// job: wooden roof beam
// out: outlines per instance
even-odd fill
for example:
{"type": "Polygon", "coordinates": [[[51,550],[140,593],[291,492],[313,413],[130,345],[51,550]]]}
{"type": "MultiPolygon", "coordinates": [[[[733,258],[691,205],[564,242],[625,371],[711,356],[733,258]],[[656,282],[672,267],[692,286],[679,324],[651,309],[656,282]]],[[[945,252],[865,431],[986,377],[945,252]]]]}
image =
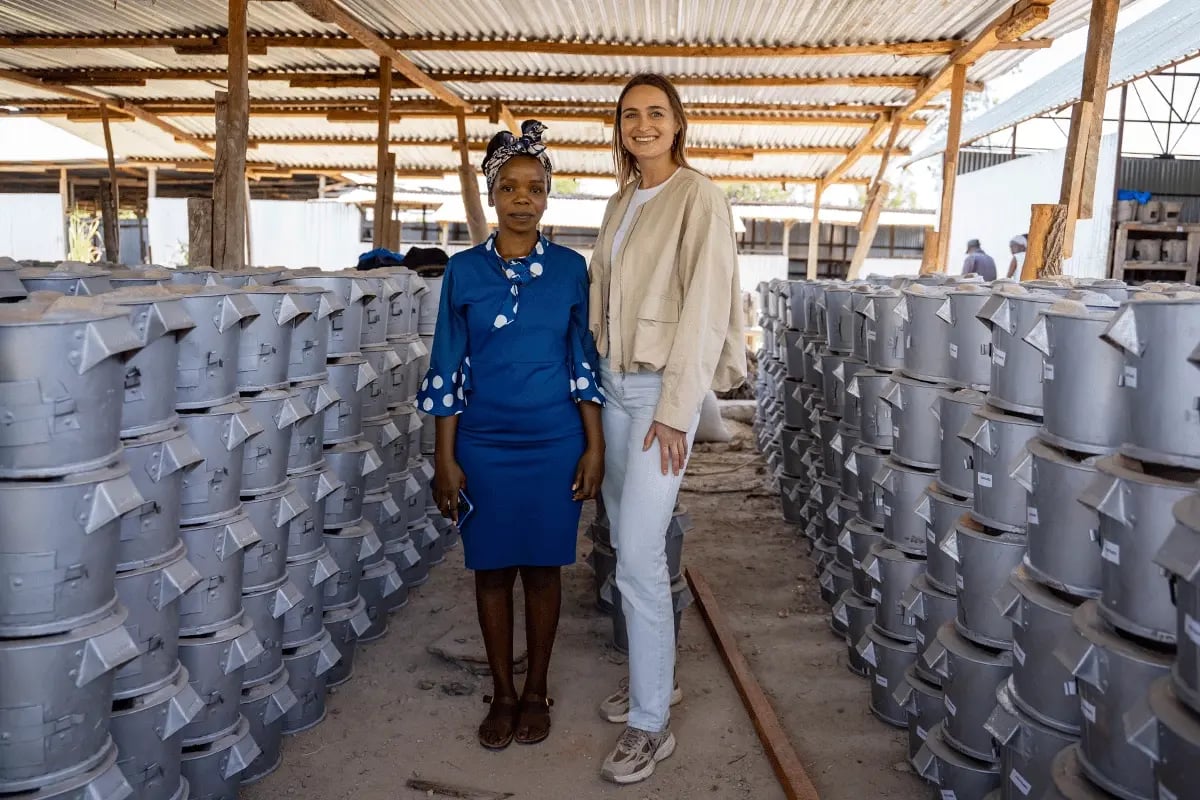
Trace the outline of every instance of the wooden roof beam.
{"type": "MultiPolygon", "coordinates": [[[[875,124],[875,119],[867,117],[808,116],[766,116],[723,114],[689,114],[689,125],[731,125],[748,126],[753,125],[837,127],[847,128],[870,127],[875,124]]],[[[543,122],[586,122],[612,125],[612,114],[562,111],[536,115],[543,122]]],[[[330,112],[324,116],[331,122],[370,122],[376,119],[374,112],[341,110],[330,112]]],[[[393,120],[405,117],[438,118],[454,118],[452,113],[441,111],[401,111],[393,112],[393,120]]],[[[907,129],[922,129],[927,125],[924,120],[906,119],[901,126],[907,129]]],[[[474,113],[466,116],[477,118],[487,118],[487,113],[474,113]]]]}
{"type": "Polygon", "coordinates": [[[318,20],[335,24],[348,35],[382,58],[390,59],[395,68],[404,78],[428,92],[437,99],[456,108],[471,110],[471,104],[419,68],[351,13],[337,0],[293,0],[294,4],[318,20]]]}
{"type": "MultiPolygon", "coordinates": [[[[442,51],[495,52],[585,56],[591,55],[678,58],[803,58],[883,55],[897,57],[925,57],[951,55],[964,43],[960,40],[944,39],[841,45],[770,45],[664,44],[633,42],[601,42],[554,39],[490,39],[486,40],[436,39],[421,37],[379,37],[383,43],[397,51],[442,51]]],[[[171,34],[159,36],[100,36],[85,33],[57,35],[18,35],[0,36],[0,48],[45,49],[65,48],[108,49],[174,48],[180,55],[224,55],[227,51],[227,39],[222,31],[208,34],[171,34]]],[[[249,38],[250,53],[260,55],[273,47],[308,49],[361,49],[364,45],[352,36],[313,34],[252,34],[249,38]]],[[[1048,47],[1053,42],[1049,38],[1004,42],[998,49],[1027,49],[1048,47]]]]}
{"type": "Polygon", "coordinates": [[[836,183],[846,183],[841,179],[849,169],[870,150],[874,149],[876,141],[893,122],[893,112],[878,116],[868,131],[851,150],[841,163],[823,177],[818,186],[818,193],[823,193],[824,189],[836,183]]]}

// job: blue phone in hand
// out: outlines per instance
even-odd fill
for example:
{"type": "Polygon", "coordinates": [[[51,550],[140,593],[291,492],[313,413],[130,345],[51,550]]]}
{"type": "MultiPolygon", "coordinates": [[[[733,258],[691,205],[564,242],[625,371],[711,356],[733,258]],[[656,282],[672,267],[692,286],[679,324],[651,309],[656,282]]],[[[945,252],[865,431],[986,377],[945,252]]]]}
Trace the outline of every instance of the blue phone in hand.
{"type": "Polygon", "coordinates": [[[459,489],[459,500],[457,510],[458,519],[457,523],[460,527],[472,513],[475,508],[463,489],[459,489]]]}

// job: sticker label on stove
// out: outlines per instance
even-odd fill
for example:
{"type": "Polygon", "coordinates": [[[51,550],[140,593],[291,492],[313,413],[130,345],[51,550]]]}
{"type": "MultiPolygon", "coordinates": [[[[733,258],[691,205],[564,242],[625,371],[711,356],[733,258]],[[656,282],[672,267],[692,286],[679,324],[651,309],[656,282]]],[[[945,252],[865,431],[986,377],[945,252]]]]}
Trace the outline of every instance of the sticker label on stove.
{"type": "Polygon", "coordinates": [[[956,344],[950,343],[949,346],[949,354],[951,358],[957,359],[958,355],[958,348],[956,344]]]}
{"type": "Polygon", "coordinates": [[[1063,689],[1065,696],[1073,696],[1077,695],[1077,684],[1075,680],[1071,680],[1064,682],[1063,689]]]}
{"type": "Polygon", "coordinates": [[[1033,787],[1016,769],[1012,769],[1010,773],[1010,780],[1013,784],[1023,796],[1028,796],[1033,787]]]}
{"type": "Polygon", "coordinates": [[[1043,379],[1047,381],[1053,381],[1055,376],[1055,369],[1053,364],[1049,362],[1043,362],[1043,379]]]}
{"type": "Polygon", "coordinates": [[[1026,655],[1019,643],[1014,642],[1013,647],[1013,655],[1021,665],[1025,665],[1026,655]]]}
{"type": "Polygon", "coordinates": [[[1125,386],[1129,388],[1137,388],[1138,382],[1138,367],[1126,365],[1123,372],[1125,386]]]}
{"type": "Polygon", "coordinates": [[[1027,520],[1029,524],[1039,524],[1039,513],[1037,508],[1032,506],[1027,506],[1027,520]]]}
{"type": "Polygon", "coordinates": [[[887,677],[881,674],[876,673],[875,678],[875,682],[879,685],[884,688],[888,688],[888,681],[887,677]]]}
{"type": "Polygon", "coordinates": [[[876,331],[872,329],[868,329],[866,333],[866,339],[868,342],[876,340],[877,336],[876,331]]]}
{"type": "Polygon", "coordinates": [[[993,363],[1001,367],[1005,366],[1006,360],[1006,352],[999,349],[993,349],[993,363]]]}
{"type": "Polygon", "coordinates": [[[950,695],[944,695],[944,705],[948,713],[953,716],[956,716],[957,710],[955,705],[949,696],[950,695]]]}
{"type": "Polygon", "coordinates": [[[1107,540],[1103,542],[1101,554],[1102,558],[1116,565],[1120,565],[1121,561],[1120,554],[1120,546],[1114,542],[1107,540]]]}
{"type": "Polygon", "coordinates": [[[1084,716],[1089,722],[1094,724],[1096,721],[1096,709],[1093,704],[1081,698],[1080,703],[1082,712],[1084,716]]]}
{"type": "Polygon", "coordinates": [[[919,738],[923,741],[927,739],[928,733],[922,726],[918,725],[916,727],[916,732],[919,738]]]}
{"type": "Polygon", "coordinates": [[[989,473],[977,472],[977,482],[981,487],[988,488],[992,488],[993,484],[992,475],[989,473]]]}

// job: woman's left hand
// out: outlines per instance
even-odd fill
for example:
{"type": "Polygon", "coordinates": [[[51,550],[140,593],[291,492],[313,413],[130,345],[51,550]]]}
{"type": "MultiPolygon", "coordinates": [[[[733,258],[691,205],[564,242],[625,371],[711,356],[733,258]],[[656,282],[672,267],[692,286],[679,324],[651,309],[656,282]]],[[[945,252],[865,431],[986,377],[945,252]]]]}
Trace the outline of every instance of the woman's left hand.
{"type": "Polygon", "coordinates": [[[579,501],[583,500],[594,499],[598,496],[604,475],[604,452],[602,448],[588,447],[584,452],[578,463],[572,488],[574,500],[579,501]]]}

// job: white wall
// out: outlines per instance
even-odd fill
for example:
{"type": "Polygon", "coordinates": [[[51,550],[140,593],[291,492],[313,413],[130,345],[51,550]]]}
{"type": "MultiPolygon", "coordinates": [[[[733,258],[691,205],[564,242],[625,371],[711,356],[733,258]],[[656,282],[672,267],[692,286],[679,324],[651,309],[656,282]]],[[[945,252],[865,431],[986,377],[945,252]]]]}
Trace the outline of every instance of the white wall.
{"type": "MultiPolygon", "coordinates": [[[[252,200],[250,209],[253,264],[295,268],[316,266],[328,269],[341,269],[355,266],[359,255],[371,247],[359,242],[360,218],[356,206],[329,201],[282,201],[252,200]]],[[[148,211],[152,252],[156,263],[176,266],[186,262],[188,240],[186,198],[153,198],[148,211]]]]}
{"type": "Polygon", "coordinates": [[[7,256],[20,260],[61,261],[65,256],[65,236],[61,197],[56,194],[0,194],[0,256],[7,256]]]}
{"type": "Polygon", "coordinates": [[[743,292],[755,292],[759,283],[777,279],[788,279],[788,258],[782,255],[752,255],[740,254],[738,257],[741,288],[743,292]]]}
{"type": "MultiPolygon", "coordinates": [[[[967,240],[974,238],[979,239],[984,250],[995,259],[1000,278],[1005,274],[1011,255],[1007,242],[1014,236],[1028,231],[1032,203],[1058,203],[1065,151],[1060,149],[1018,159],[958,177],[956,185],[948,273],[960,273],[967,240]]],[[[1105,277],[1111,236],[1111,217],[1117,156],[1116,135],[1102,137],[1097,172],[1093,219],[1078,221],[1073,256],[1063,263],[1063,273],[1079,277],[1105,277]]]]}

